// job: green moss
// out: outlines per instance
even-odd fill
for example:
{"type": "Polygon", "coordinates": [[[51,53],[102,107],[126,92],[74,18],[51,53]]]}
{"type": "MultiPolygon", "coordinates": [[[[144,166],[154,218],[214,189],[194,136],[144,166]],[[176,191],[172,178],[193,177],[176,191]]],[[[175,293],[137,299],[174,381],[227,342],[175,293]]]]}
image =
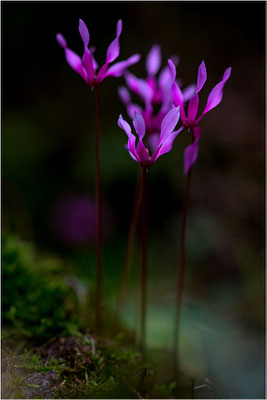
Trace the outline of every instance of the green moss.
{"type": "MultiPolygon", "coordinates": [[[[47,272],[47,264],[42,257],[38,257],[31,246],[15,237],[4,235],[2,239],[2,280],[3,284],[2,291],[2,310],[3,326],[9,330],[4,333],[4,337],[11,336],[17,339],[23,337],[41,340],[48,339],[57,335],[61,335],[68,334],[68,326],[78,322],[75,316],[75,311],[77,307],[77,303],[75,295],[71,289],[59,274],[51,271],[47,272]]],[[[55,263],[51,263],[54,268],[55,263]]]]}

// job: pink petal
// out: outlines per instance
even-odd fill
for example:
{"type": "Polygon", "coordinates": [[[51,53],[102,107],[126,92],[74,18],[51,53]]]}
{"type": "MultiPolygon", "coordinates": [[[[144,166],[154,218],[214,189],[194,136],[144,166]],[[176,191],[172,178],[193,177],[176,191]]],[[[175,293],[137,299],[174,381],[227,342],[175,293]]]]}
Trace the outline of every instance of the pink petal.
{"type": "Polygon", "coordinates": [[[148,161],[149,157],[148,151],[147,150],[142,141],[142,139],[140,139],[136,149],[136,152],[139,158],[140,162],[144,162],[148,161]]]}
{"type": "Polygon", "coordinates": [[[94,80],[95,76],[95,72],[92,57],[90,51],[87,47],[85,47],[83,56],[82,61],[88,76],[88,81],[94,80]]]}
{"type": "Polygon", "coordinates": [[[127,144],[125,147],[128,151],[130,156],[136,161],[139,162],[140,161],[139,158],[136,157],[135,153],[132,152],[128,146],[127,144]]]}
{"type": "Polygon", "coordinates": [[[144,80],[137,78],[132,74],[128,72],[125,75],[125,79],[128,86],[131,90],[142,98],[145,103],[147,108],[148,108],[152,105],[150,104],[152,100],[153,92],[151,88],[148,83],[144,80]]]}
{"type": "Polygon", "coordinates": [[[143,138],[145,134],[145,130],[146,128],[145,123],[143,118],[140,114],[136,113],[135,114],[133,121],[133,124],[137,134],[138,134],[140,140],[141,139],[143,138]]]}
{"type": "Polygon", "coordinates": [[[176,131],[169,135],[162,145],[159,144],[156,150],[153,154],[151,158],[151,162],[155,162],[160,156],[168,152],[172,149],[172,147],[174,140],[178,134],[182,131],[183,127],[180,128],[180,129],[176,131]]]}
{"type": "Polygon", "coordinates": [[[188,109],[188,114],[187,112],[188,117],[188,121],[189,123],[193,123],[195,121],[198,109],[199,99],[199,97],[197,93],[196,95],[191,98],[189,102],[188,109]]]}
{"type": "Polygon", "coordinates": [[[161,63],[161,49],[159,45],[156,44],[152,46],[152,47],[148,54],[146,61],[146,67],[148,75],[150,75],[155,76],[158,71],[160,67],[161,63]]]}
{"type": "Polygon", "coordinates": [[[105,63],[100,69],[97,75],[96,80],[99,84],[107,75],[106,73],[108,68],[108,63],[105,63]]]}
{"type": "Polygon", "coordinates": [[[172,85],[171,80],[168,80],[165,85],[162,89],[162,105],[160,111],[160,112],[165,113],[167,113],[172,107],[173,100],[173,96],[172,85]]]}
{"type": "Polygon", "coordinates": [[[198,69],[197,81],[197,85],[196,92],[197,93],[201,90],[205,83],[207,78],[206,67],[204,62],[203,60],[198,69]]]}
{"type": "Polygon", "coordinates": [[[183,93],[183,98],[184,102],[187,102],[191,97],[195,95],[196,91],[196,87],[193,83],[192,85],[190,85],[183,90],[182,95],[183,93]]]}
{"type": "Polygon", "coordinates": [[[170,58],[168,61],[168,64],[172,80],[175,81],[176,77],[176,68],[172,60],[170,58]]]}
{"type": "Polygon", "coordinates": [[[160,144],[165,141],[168,136],[172,133],[179,120],[180,112],[179,107],[175,107],[177,108],[174,108],[170,111],[168,113],[163,120],[161,126],[161,131],[159,143],[160,144]]]}
{"type": "Polygon", "coordinates": [[[96,71],[96,70],[98,67],[98,65],[94,57],[95,48],[96,47],[92,46],[90,48],[91,58],[92,56],[93,67],[95,71],[96,71]]]}
{"type": "Polygon", "coordinates": [[[59,45],[64,49],[67,47],[67,43],[63,35],[59,33],[59,34],[56,35],[56,38],[59,45]]]}
{"type": "Polygon", "coordinates": [[[122,129],[124,130],[128,137],[128,143],[127,148],[132,154],[135,158],[136,159],[138,159],[138,155],[137,155],[135,147],[135,143],[136,137],[132,134],[130,125],[125,121],[121,115],[120,114],[118,121],[118,126],[122,129]]]}
{"type": "Polygon", "coordinates": [[[224,73],[222,81],[219,82],[211,91],[208,97],[207,103],[205,108],[202,114],[198,119],[198,122],[203,116],[203,115],[215,107],[221,102],[223,95],[223,89],[226,82],[229,78],[231,74],[231,67],[229,67],[224,73]]]}
{"type": "Polygon", "coordinates": [[[190,169],[196,161],[197,160],[199,147],[198,145],[199,139],[201,135],[201,129],[198,127],[197,127],[193,129],[193,133],[194,135],[195,141],[185,149],[184,156],[184,173],[186,176],[190,169]]]}
{"type": "Polygon", "coordinates": [[[118,90],[118,94],[123,103],[126,105],[131,102],[131,97],[129,92],[126,87],[120,86],[118,90]]]}
{"type": "Polygon", "coordinates": [[[127,60],[119,62],[113,65],[108,69],[106,75],[104,76],[111,76],[118,77],[122,76],[127,68],[132,65],[136,63],[140,60],[140,55],[138,54],[134,54],[134,55],[127,59],[127,60]]]}
{"type": "Polygon", "coordinates": [[[133,136],[134,136],[131,131],[131,128],[127,121],[124,120],[122,116],[123,115],[120,115],[118,121],[118,126],[125,131],[125,132],[129,138],[133,136]]]}
{"type": "Polygon", "coordinates": [[[136,112],[137,113],[142,114],[143,112],[142,108],[138,105],[133,103],[129,103],[127,106],[127,111],[129,116],[133,119],[136,112]]]}
{"type": "Polygon", "coordinates": [[[149,149],[152,152],[154,152],[157,148],[159,141],[159,133],[150,133],[147,138],[147,141],[149,149]]]}
{"type": "Polygon", "coordinates": [[[119,38],[121,34],[122,30],[122,22],[120,19],[117,24],[116,34],[116,38],[112,41],[107,50],[106,61],[106,63],[110,63],[114,61],[118,56],[120,51],[119,38]]]}
{"type": "Polygon", "coordinates": [[[122,31],[122,20],[120,20],[122,19],[118,20],[116,30],[116,36],[120,36],[122,31]]]}
{"type": "Polygon", "coordinates": [[[71,50],[67,48],[65,48],[65,56],[68,63],[73,70],[74,70],[83,77],[83,79],[87,81],[87,75],[85,70],[83,66],[81,58],[75,53],[71,50]]]}
{"type": "Polygon", "coordinates": [[[160,73],[158,81],[160,89],[161,88],[163,88],[166,84],[168,82],[172,79],[169,68],[167,65],[164,69],[162,69],[161,73],[160,73]]]}
{"type": "Polygon", "coordinates": [[[89,32],[86,25],[82,19],[80,19],[79,22],[79,31],[84,44],[84,47],[88,47],[90,36],[89,37],[89,32]]]}

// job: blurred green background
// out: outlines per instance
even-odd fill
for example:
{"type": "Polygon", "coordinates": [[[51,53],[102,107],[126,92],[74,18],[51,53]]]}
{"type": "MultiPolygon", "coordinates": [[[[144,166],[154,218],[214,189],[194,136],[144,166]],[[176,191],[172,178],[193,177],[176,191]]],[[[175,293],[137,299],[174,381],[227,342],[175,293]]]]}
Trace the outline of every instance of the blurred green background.
{"type": "MultiPolygon", "coordinates": [[[[233,74],[225,86],[222,103],[203,118],[199,157],[193,173],[187,244],[187,258],[181,341],[182,367],[193,378],[209,377],[221,383],[227,397],[260,398],[264,396],[264,171],[264,49],[265,2],[65,2],[53,3],[2,2],[2,229],[34,244],[39,252],[58,257],[63,261],[67,273],[71,272],[82,284],[90,297],[94,287],[94,170],[94,111],[93,94],[80,77],[66,63],[63,51],[56,42],[55,35],[59,32],[65,36],[71,49],[82,55],[83,46],[78,30],[78,21],[81,17],[88,26],[97,63],[104,64],[107,46],[114,38],[117,19],[123,20],[119,61],[137,52],[141,54],[141,61],[129,70],[140,78],[145,77],[145,58],[154,42],[162,46],[162,67],[171,55],[176,54],[181,57],[177,72],[185,87],[195,82],[198,66],[204,58],[207,68],[208,80],[200,95],[200,107],[204,107],[209,90],[220,80],[225,69],[231,65],[233,74]],[[63,234],[71,227],[70,214],[88,240],[80,241],[63,234]],[[86,216],[80,215],[75,219],[75,204],[82,201],[86,216]]],[[[184,131],[176,140],[172,151],[158,160],[151,170],[149,184],[149,266],[148,345],[154,351],[171,352],[179,240],[185,181],[183,174],[183,150],[190,140],[184,131]]],[[[125,150],[126,136],[117,126],[118,115],[128,116],[117,94],[118,86],[124,84],[124,79],[108,78],[100,86],[102,124],[102,168],[105,211],[104,220],[105,239],[104,254],[105,305],[114,308],[129,223],[138,167],[125,150]]],[[[138,252],[136,248],[135,262],[124,310],[124,320],[131,328],[138,324],[138,252]]]]}

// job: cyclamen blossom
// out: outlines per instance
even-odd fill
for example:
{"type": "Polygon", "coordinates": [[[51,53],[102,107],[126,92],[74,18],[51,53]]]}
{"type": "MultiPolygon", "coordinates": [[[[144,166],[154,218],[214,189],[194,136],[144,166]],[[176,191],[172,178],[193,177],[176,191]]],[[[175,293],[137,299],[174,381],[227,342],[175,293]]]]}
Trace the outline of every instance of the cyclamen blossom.
{"type": "MultiPolygon", "coordinates": [[[[172,80],[168,65],[159,73],[158,77],[156,77],[161,65],[161,49],[159,45],[153,45],[146,58],[146,67],[147,75],[146,79],[140,79],[127,71],[125,74],[125,78],[128,88],[142,100],[144,104],[144,108],[132,102],[131,96],[129,90],[125,87],[119,87],[119,96],[126,106],[128,114],[131,118],[134,118],[135,112],[141,114],[145,121],[147,133],[149,134],[149,141],[152,147],[158,140],[162,121],[165,116],[172,108],[173,101],[172,96],[172,80]],[[155,106],[159,107],[158,111],[155,112],[155,106]]],[[[185,98],[191,97],[196,87],[192,85],[186,89],[184,93],[185,98]]],[[[175,65],[179,63],[179,58],[177,56],[173,56],[172,58],[175,65]]]]}
{"type": "Polygon", "coordinates": [[[210,91],[205,108],[201,115],[197,118],[199,99],[198,94],[206,82],[207,76],[206,67],[203,60],[198,69],[197,84],[195,94],[190,98],[187,113],[187,117],[185,111],[185,100],[183,94],[175,81],[176,73],[176,68],[172,60],[168,60],[169,67],[173,82],[173,102],[174,106],[180,106],[180,110],[181,120],[184,127],[192,131],[194,140],[192,144],[185,149],[184,158],[184,172],[186,175],[197,159],[198,155],[198,144],[201,134],[201,129],[198,125],[203,116],[209,111],[215,107],[221,102],[223,95],[223,89],[226,82],[229,78],[231,74],[231,67],[227,68],[224,73],[222,80],[210,91]]]}
{"type": "Polygon", "coordinates": [[[146,127],[145,122],[141,114],[136,113],[133,120],[133,124],[136,132],[139,138],[138,146],[135,145],[136,137],[132,132],[130,125],[125,121],[121,115],[119,116],[118,123],[119,127],[124,130],[128,137],[128,143],[126,147],[130,154],[132,158],[136,161],[143,167],[148,167],[152,166],[159,157],[164,154],[170,151],[172,147],[173,142],[176,137],[181,131],[184,128],[182,127],[175,132],[174,129],[178,122],[180,113],[179,111],[179,107],[171,109],[165,117],[162,122],[159,140],[156,148],[151,156],[149,150],[145,146],[143,142],[144,137],[146,132],[146,127]]]}
{"type": "Polygon", "coordinates": [[[106,61],[97,74],[98,66],[93,55],[94,49],[92,48],[88,48],[90,37],[87,27],[83,20],[79,19],[79,30],[84,46],[84,53],[82,59],[75,53],[67,47],[67,43],[62,34],[57,34],[56,37],[59,44],[65,51],[66,59],[71,68],[75,70],[85,81],[88,85],[93,87],[103,81],[106,77],[111,76],[118,77],[122,76],[128,67],[138,62],[140,58],[140,54],[135,54],[127,59],[127,60],[116,63],[109,67],[109,64],[113,62],[119,55],[120,49],[119,39],[122,31],[122,22],[120,19],[117,24],[116,34],[116,38],[112,41],[107,50],[106,57],[106,61]]]}

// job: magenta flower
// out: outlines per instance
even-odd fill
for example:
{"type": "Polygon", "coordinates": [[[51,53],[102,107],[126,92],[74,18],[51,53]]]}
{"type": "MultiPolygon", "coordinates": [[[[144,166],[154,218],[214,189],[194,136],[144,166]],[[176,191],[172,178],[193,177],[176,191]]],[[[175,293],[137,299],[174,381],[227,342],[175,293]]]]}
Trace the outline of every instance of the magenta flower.
{"type": "MultiPolygon", "coordinates": [[[[155,149],[159,138],[162,120],[172,108],[173,101],[172,94],[172,79],[168,65],[164,68],[162,70],[157,77],[161,64],[161,49],[159,45],[153,45],[146,58],[146,67],[147,75],[146,79],[140,79],[127,71],[125,74],[125,78],[128,88],[141,99],[144,104],[142,107],[132,102],[132,99],[129,90],[125,87],[119,87],[119,95],[126,107],[129,116],[133,119],[136,112],[142,115],[146,125],[146,131],[149,136],[148,140],[151,147],[155,149]]],[[[191,85],[183,93],[185,100],[192,96],[195,90],[195,86],[191,85]]],[[[176,66],[180,60],[177,56],[173,56],[172,59],[176,66]]]]}
{"type": "Polygon", "coordinates": [[[182,123],[184,127],[192,131],[193,137],[193,143],[185,149],[184,158],[184,172],[186,175],[197,159],[198,155],[198,144],[201,134],[201,130],[198,125],[203,116],[209,111],[217,106],[221,102],[223,95],[223,89],[226,82],[229,78],[231,74],[231,67],[227,68],[224,73],[222,80],[213,88],[209,94],[207,102],[203,112],[199,117],[197,117],[199,100],[199,96],[198,94],[206,82],[207,76],[206,67],[203,60],[198,69],[197,84],[195,94],[190,98],[187,111],[187,117],[185,111],[185,100],[183,94],[175,81],[176,73],[176,69],[174,63],[170,60],[168,60],[169,67],[173,82],[173,104],[176,106],[180,106],[180,114],[182,123]]]}
{"type": "Polygon", "coordinates": [[[103,81],[106,77],[111,76],[118,77],[122,76],[126,69],[130,66],[138,62],[140,58],[140,54],[135,54],[127,59],[127,60],[116,63],[109,67],[109,64],[113,62],[119,55],[120,49],[119,39],[122,31],[122,22],[120,19],[117,24],[116,34],[116,38],[112,41],[107,50],[106,57],[106,61],[97,74],[97,71],[98,66],[93,55],[94,49],[92,48],[88,48],[90,38],[88,29],[84,21],[80,19],[79,22],[79,30],[84,46],[84,53],[82,59],[75,53],[67,47],[67,43],[65,39],[61,34],[57,34],[56,37],[59,44],[65,51],[66,59],[71,68],[75,70],[85,81],[88,85],[93,87],[103,81]]]}
{"type": "Polygon", "coordinates": [[[145,122],[141,114],[136,113],[133,120],[133,124],[136,132],[139,138],[138,146],[135,145],[136,136],[132,133],[130,125],[123,119],[121,115],[119,116],[118,123],[119,127],[124,130],[128,137],[128,143],[126,147],[129,152],[130,156],[136,161],[143,167],[149,167],[153,165],[157,159],[157,158],[171,150],[174,140],[183,128],[183,127],[174,132],[174,129],[178,122],[180,113],[179,111],[179,107],[177,107],[168,112],[168,113],[162,121],[160,135],[157,146],[151,156],[149,151],[144,144],[143,141],[146,131],[146,127],[145,122]]]}

